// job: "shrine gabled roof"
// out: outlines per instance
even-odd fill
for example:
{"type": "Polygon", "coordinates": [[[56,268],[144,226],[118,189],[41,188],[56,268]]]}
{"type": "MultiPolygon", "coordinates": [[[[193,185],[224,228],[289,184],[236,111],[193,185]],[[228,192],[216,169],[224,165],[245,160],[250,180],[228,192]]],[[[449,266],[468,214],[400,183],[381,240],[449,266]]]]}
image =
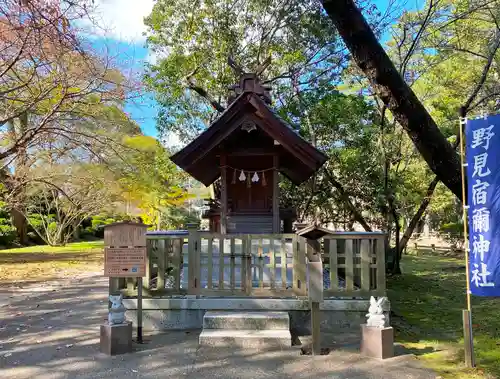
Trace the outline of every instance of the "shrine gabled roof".
{"type": "Polygon", "coordinates": [[[326,235],[331,235],[335,233],[335,231],[313,224],[315,225],[309,225],[301,229],[296,232],[299,236],[302,236],[308,239],[317,240],[325,236],[326,235]]]}
{"type": "Polygon", "coordinates": [[[326,162],[327,156],[318,150],[303,138],[285,121],[257,95],[252,92],[242,92],[211,125],[189,144],[170,158],[173,162],[196,179],[207,186],[214,182],[220,176],[220,170],[217,159],[218,146],[234,133],[245,119],[249,118],[255,121],[263,132],[279,143],[280,155],[280,165],[279,170],[295,184],[300,184],[310,177],[326,162]]]}

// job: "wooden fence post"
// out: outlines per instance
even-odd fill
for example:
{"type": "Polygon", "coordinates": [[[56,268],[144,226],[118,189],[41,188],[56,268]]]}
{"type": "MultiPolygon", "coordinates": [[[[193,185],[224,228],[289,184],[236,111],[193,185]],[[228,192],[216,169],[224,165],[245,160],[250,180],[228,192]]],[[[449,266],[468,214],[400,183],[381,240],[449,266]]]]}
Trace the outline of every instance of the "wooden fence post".
{"type": "Polygon", "coordinates": [[[308,294],[311,311],[312,348],[312,355],[321,355],[321,333],[320,329],[321,321],[320,303],[323,302],[323,270],[321,256],[315,248],[318,245],[310,243],[312,244],[308,244],[308,252],[306,260],[307,261],[308,279],[308,294]]]}
{"type": "Polygon", "coordinates": [[[376,286],[377,292],[379,296],[386,296],[386,270],[385,253],[386,249],[385,242],[385,238],[381,238],[379,239],[375,239],[373,243],[376,243],[376,286]]]}
{"type": "Polygon", "coordinates": [[[200,261],[200,255],[201,247],[200,238],[198,230],[199,224],[197,223],[190,223],[186,225],[189,234],[188,235],[188,295],[198,295],[200,291],[201,286],[200,279],[200,273],[201,273],[199,261],[200,261]]]}
{"type": "Polygon", "coordinates": [[[252,235],[248,235],[244,237],[242,250],[243,254],[242,259],[242,266],[244,266],[244,270],[241,271],[244,273],[244,278],[242,274],[242,283],[244,283],[244,291],[247,296],[251,296],[253,283],[252,282],[252,270],[251,263],[252,255],[251,257],[252,239],[252,235]]]}
{"type": "Polygon", "coordinates": [[[293,238],[293,292],[298,296],[307,296],[306,270],[306,239],[300,236],[294,235],[293,238]]]}

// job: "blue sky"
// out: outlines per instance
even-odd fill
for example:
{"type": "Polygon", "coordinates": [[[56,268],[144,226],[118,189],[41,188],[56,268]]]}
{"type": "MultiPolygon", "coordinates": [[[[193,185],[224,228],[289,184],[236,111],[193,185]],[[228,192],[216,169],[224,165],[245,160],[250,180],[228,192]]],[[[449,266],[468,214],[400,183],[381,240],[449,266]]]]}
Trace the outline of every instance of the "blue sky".
{"type": "MultiPolygon", "coordinates": [[[[96,16],[100,25],[105,25],[107,30],[93,30],[93,36],[92,41],[93,47],[112,56],[112,61],[124,70],[127,75],[133,75],[137,77],[141,72],[146,61],[153,61],[154,57],[145,46],[145,39],[142,34],[145,29],[143,23],[143,18],[149,14],[153,5],[153,0],[97,0],[96,16]]],[[[155,123],[156,108],[153,96],[147,93],[142,93],[126,105],[125,111],[138,123],[145,134],[153,136],[157,135],[155,123]]],[[[425,0],[406,0],[405,9],[415,9],[423,4],[425,0]]],[[[376,5],[383,13],[392,0],[375,0],[376,5]]],[[[174,136],[170,136],[166,144],[176,144],[179,140],[174,136]]]]}

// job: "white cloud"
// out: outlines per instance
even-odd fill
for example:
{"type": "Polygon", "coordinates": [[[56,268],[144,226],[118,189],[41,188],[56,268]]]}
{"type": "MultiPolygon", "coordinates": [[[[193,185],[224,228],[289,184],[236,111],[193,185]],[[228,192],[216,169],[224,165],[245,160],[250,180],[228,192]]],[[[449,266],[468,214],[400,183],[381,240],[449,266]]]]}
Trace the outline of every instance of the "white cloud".
{"type": "Polygon", "coordinates": [[[98,26],[93,25],[88,21],[84,22],[82,26],[87,29],[88,33],[95,36],[111,38],[124,41],[133,42],[141,42],[146,39],[142,34],[147,30],[142,20],[150,14],[154,4],[154,0],[95,0],[95,8],[91,14],[98,26]]]}

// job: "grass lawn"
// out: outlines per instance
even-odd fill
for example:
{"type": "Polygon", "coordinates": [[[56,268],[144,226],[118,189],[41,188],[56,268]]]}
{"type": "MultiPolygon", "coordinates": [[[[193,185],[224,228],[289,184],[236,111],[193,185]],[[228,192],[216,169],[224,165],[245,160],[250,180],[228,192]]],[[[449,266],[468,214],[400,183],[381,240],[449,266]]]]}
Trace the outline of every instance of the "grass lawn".
{"type": "Polygon", "coordinates": [[[89,242],[79,242],[57,247],[45,246],[33,246],[22,248],[0,250],[0,283],[25,282],[47,280],[71,276],[78,272],[88,271],[98,271],[102,270],[103,264],[103,241],[91,241],[89,242]]]}
{"type": "Polygon", "coordinates": [[[410,351],[416,354],[425,364],[434,369],[444,378],[466,379],[500,378],[500,298],[481,298],[473,297],[472,305],[474,342],[477,368],[468,370],[464,365],[462,321],[462,309],[466,309],[465,266],[463,260],[424,252],[421,256],[409,255],[404,257],[402,262],[403,276],[390,278],[388,284],[389,288],[388,295],[394,312],[391,321],[396,329],[396,341],[403,344],[410,351]]]}

